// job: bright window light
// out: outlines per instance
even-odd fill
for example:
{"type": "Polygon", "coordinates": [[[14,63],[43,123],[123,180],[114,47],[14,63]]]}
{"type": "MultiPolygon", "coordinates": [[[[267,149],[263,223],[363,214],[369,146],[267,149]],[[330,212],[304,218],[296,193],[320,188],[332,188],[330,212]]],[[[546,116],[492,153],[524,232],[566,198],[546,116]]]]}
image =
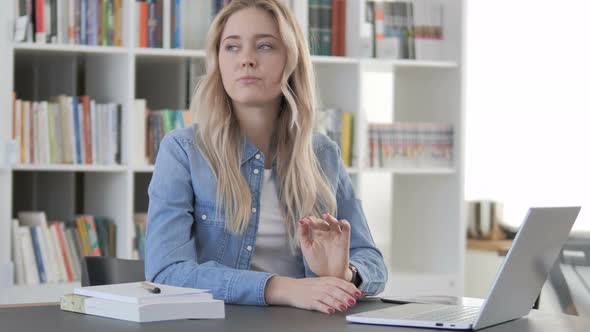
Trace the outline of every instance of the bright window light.
{"type": "Polygon", "coordinates": [[[582,210],[573,229],[581,234],[590,236],[590,45],[588,41],[590,1],[572,0],[554,1],[538,0],[468,1],[466,17],[466,166],[465,193],[467,200],[492,199],[504,203],[504,223],[515,227],[519,226],[528,207],[537,206],[582,205],[582,210]]]}

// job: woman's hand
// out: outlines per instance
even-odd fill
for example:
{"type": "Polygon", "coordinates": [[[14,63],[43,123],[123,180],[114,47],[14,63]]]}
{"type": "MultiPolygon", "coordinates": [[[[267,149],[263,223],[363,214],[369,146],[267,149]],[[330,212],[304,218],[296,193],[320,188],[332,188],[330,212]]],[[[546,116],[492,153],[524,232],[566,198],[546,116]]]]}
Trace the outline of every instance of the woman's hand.
{"type": "Polygon", "coordinates": [[[339,278],[348,281],[352,279],[352,272],[349,268],[350,230],[350,225],[348,221],[344,220],[338,220],[326,212],[321,219],[310,217],[302,218],[298,227],[299,237],[302,252],[311,270],[317,275],[321,277],[329,276],[339,278]]]}
{"type": "Polygon", "coordinates": [[[304,278],[300,279],[278,276],[272,276],[266,284],[265,297],[266,303],[272,305],[286,305],[303,309],[317,311],[332,314],[337,310],[343,312],[356,303],[356,300],[362,296],[362,292],[352,284],[341,279],[330,277],[304,278]]]}

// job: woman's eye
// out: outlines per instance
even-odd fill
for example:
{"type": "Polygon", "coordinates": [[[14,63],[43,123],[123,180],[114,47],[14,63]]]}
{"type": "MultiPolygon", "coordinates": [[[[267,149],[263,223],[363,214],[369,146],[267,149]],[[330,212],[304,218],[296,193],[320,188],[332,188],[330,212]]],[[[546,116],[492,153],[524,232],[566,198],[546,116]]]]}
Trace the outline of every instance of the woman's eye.
{"type": "Polygon", "coordinates": [[[224,48],[228,51],[232,52],[238,49],[238,46],[232,45],[228,45],[224,48]]]}
{"type": "Polygon", "coordinates": [[[262,44],[258,46],[259,49],[268,50],[272,49],[272,45],[268,44],[262,44]]]}

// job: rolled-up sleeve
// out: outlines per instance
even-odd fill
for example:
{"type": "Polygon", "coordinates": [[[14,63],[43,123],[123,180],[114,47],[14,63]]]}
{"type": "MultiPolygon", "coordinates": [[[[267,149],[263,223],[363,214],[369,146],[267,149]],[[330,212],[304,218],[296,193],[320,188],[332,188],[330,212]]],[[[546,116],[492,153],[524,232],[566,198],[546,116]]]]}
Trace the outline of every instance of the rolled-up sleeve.
{"type": "Polygon", "coordinates": [[[243,304],[265,305],[264,292],[266,285],[272,274],[231,268],[214,261],[197,263],[197,247],[194,223],[194,191],[188,156],[182,142],[169,133],[161,141],[153,174],[148,190],[149,200],[146,240],[145,271],[146,280],[164,284],[210,290],[214,298],[223,300],[228,303],[243,304]]]}

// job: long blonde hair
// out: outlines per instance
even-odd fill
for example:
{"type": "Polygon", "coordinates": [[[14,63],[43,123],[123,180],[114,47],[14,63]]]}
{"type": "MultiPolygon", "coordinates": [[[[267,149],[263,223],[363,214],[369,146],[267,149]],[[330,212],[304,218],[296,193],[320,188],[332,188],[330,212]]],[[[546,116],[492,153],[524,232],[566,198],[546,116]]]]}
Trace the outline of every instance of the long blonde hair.
{"type": "Polygon", "coordinates": [[[287,232],[292,249],[298,246],[295,224],[300,218],[311,215],[320,216],[325,212],[336,213],[336,200],[330,186],[322,171],[313,149],[312,135],[315,112],[314,74],[307,42],[293,14],[280,0],[232,0],[217,16],[212,23],[208,32],[206,50],[206,74],[201,79],[191,100],[191,111],[199,129],[195,131],[195,141],[207,160],[216,177],[217,183],[216,201],[218,214],[221,201],[224,205],[227,230],[242,234],[247,228],[251,214],[252,196],[249,185],[240,171],[240,166],[244,144],[236,116],[232,111],[231,100],[223,87],[218,58],[221,36],[228,18],[239,10],[252,7],[264,10],[273,17],[278,26],[279,33],[287,51],[287,57],[281,80],[282,101],[283,107],[277,120],[276,137],[276,170],[281,189],[279,195],[280,208],[287,225],[287,232]]]}

